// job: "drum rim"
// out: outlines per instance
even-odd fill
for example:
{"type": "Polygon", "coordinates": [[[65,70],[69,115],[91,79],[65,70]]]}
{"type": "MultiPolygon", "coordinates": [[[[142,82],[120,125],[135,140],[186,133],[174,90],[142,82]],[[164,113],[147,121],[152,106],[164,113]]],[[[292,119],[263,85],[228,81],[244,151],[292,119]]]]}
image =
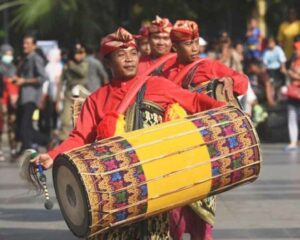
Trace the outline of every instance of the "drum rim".
{"type": "MultiPolygon", "coordinates": [[[[217,91],[220,87],[224,86],[224,84],[220,82],[217,81],[219,80],[214,80],[212,83],[212,95],[213,95],[212,97],[217,100],[218,100],[217,91]]],[[[237,97],[237,94],[234,93],[233,95],[236,103],[238,105],[234,107],[239,107],[239,109],[243,109],[242,108],[241,104],[237,97]]]]}
{"type": "Polygon", "coordinates": [[[60,154],[55,160],[53,166],[52,174],[53,176],[53,183],[57,200],[59,204],[61,212],[67,225],[73,234],[79,237],[85,237],[89,235],[91,230],[90,227],[92,222],[92,218],[91,214],[86,214],[88,215],[84,217],[83,222],[81,226],[74,225],[61,206],[62,206],[61,200],[58,196],[58,183],[56,179],[57,179],[58,168],[61,166],[69,166],[72,172],[75,176],[76,182],[78,183],[80,191],[83,195],[84,207],[85,212],[89,213],[90,205],[91,207],[90,203],[86,189],[82,186],[85,186],[81,176],[78,172],[76,165],[72,162],[68,156],[64,154],[60,154]],[[83,230],[86,229],[85,231],[83,230]]]}

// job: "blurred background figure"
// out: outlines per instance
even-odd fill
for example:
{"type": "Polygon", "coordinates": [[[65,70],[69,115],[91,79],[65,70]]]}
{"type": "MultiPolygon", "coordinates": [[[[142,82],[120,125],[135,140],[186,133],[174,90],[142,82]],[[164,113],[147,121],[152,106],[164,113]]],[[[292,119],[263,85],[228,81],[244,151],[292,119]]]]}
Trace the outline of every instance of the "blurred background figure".
{"type": "MultiPolygon", "coordinates": [[[[2,134],[4,125],[6,125],[7,129],[10,150],[11,157],[16,154],[16,141],[15,137],[16,125],[16,120],[17,104],[19,93],[19,89],[17,85],[15,85],[16,68],[13,62],[14,58],[14,54],[12,46],[8,45],[9,44],[5,44],[0,47],[1,59],[0,63],[0,67],[1,97],[2,95],[0,110],[1,117],[0,124],[1,124],[0,129],[1,138],[2,138],[2,134]]],[[[0,151],[0,161],[5,159],[2,151],[0,151]]],[[[0,138],[0,145],[2,140],[0,138]]]]}
{"type": "Polygon", "coordinates": [[[143,57],[150,56],[151,52],[149,41],[148,36],[149,38],[149,28],[148,30],[150,23],[148,22],[144,22],[141,27],[139,31],[139,34],[134,36],[136,40],[137,46],[138,51],[140,55],[140,57],[143,57]]]}
{"type": "Polygon", "coordinates": [[[288,151],[293,151],[298,149],[298,145],[297,145],[299,129],[298,124],[300,117],[300,41],[294,43],[294,48],[295,56],[291,63],[291,65],[289,69],[288,70],[288,75],[290,78],[291,82],[288,88],[287,94],[288,98],[288,126],[290,143],[286,146],[285,150],[288,151]]]}
{"type": "Polygon", "coordinates": [[[48,62],[45,68],[46,73],[48,77],[48,87],[46,87],[47,95],[47,103],[43,104],[45,106],[43,106],[46,112],[46,118],[48,122],[49,130],[48,134],[52,133],[57,129],[58,125],[58,113],[56,108],[58,96],[58,89],[61,79],[62,72],[63,66],[61,60],[61,53],[60,49],[56,48],[52,48],[48,53],[48,62]]]}
{"type": "Polygon", "coordinates": [[[252,58],[256,59],[260,59],[261,58],[262,42],[264,36],[262,34],[258,26],[257,20],[255,18],[251,18],[249,21],[247,30],[246,35],[246,55],[247,59],[252,59],[252,58]]]}
{"type": "Polygon", "coordinates": [[[233,45],[233,49],[236,55],[236,57],[241,64],[243,68],[243,72],[245,69],[244,70],[245,66],[245,54],[244,45],[241,41],[237,40],[239,41],[235,41],[235,43],[233,45]]]}
{"type": "Polygon", "coordinates": [[[36,36],[28,34],[24,37],[23,42],[23,49],[25,57],[18,71],[18,77],[16,77],[16,83],[20,88],[20,97],[18,103],[19,111],[18,118],[18,135],[22,145],[21,148],[20,153],[29,148],[37,148],[36,144],[37,145],[46,146],[49,142],[50,138],[42,133],[33,127],[33,114],[38,107],[40,103],[42,91],[42,87],[43,83],[47,80],[47,76],[44,68],[45,66],[45,61],[36,50],[36,36]]]}
{"type": "Polygon", "coordinates": [[[204,38],[200,37],[199,38],[199,57],[202,58],[207,58],[208,56],[207,52],[206,51],[207,43],[204,38]]]}
{"type": "Polygon", "coordinates": [[[267,49],[264,51],[263,56],[263,62],[267,69],[267,71],[272,80],[272,84],[275,92],[274,97],[276,101],[280,92],[281,87],[285,85],[285,81],[286,67],[285,65],[287,60],[285,55],[282,49],[279,45],[276,44],[276,41],[274,37],[269,37],[267,40],[267,49]]]}
{"type": "Polygon", "coordinates": [[[223,31],[220,36],[219,39],[219,46],[220,52],[218,56],[218,60],[227,66],[231,68],[240,73],[244,73],[243,72],[242,58],[241,57],[232,46],[232,42],[228,32],[223,31]]]}
{"type": "Polygon", "coordinates": [[[102,63],[96,57],[96,51],[92,48],[87,48],[87,55],[86,60],[88,64],[87,84],[87,88],[91,93],[100,87],[101,87],[109,82],[109,78],[107,73],[102,63]]]}
{"type": "Polygon", "coordinates": [[[282,22],[279,27],[277,39],[280,45],[282,46],[288,60],[292,57],[293,51],[293,42],[295,37],[300,34],[300,21],[298,20],[298,16],[296,8],[290,7],[288,10],[287,16],[287,20],[282,22]]]}
{"type": "MultiPolygon", "coordinates": [[[[252,60],[248,62],[247,69],[247,73],[249,77],[252,88],[256,97],[257,102],[251,104],[256,103],[253,107],[252,118],[255,125],[265,121],[268,116],[267,110],[266,112],[267,107],[273,107],[275,104],[273,96],[274,96],[274,92],[270,76],[268,74],[266,69],[263,65],[262,62],[256,59],[252,59],[252,60]],[[266,101],[267,105],[264,104],[266,101]]],[[[255,96],[251,96],[251,101],[255,101],[255,96]]]]}
{"type": "Polygon", "coordinates": [[[61,100],[63,104],[62,112],[60,116],[61,118],[61,130],[59,136],[60,140],[67,138],[69,134],[73,127],[72,118],[71,108],[72,104],[72,97],[75,96],[77,97],[80,96],[82,90],[88,92],[87,87],[88,89],[88,73],[89,67],[88,63],[86,59],[86,50],[83,45],[78,43],[72,49],[68,61],[64,66],[60,83],[59,89],[59,93],[62,91],[63,94],[59,94],[58,104],[61,100]],[[63,99],[60,97],[63,96],[63,99]]]}

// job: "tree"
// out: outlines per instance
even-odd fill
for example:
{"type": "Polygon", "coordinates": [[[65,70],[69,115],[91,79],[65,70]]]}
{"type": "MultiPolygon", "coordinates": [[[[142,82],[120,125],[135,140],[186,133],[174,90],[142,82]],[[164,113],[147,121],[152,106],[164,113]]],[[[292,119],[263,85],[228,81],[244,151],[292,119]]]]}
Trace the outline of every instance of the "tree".
{"type": "Polygon", "coordinates": [[[64,46],[76,40],[80,40],[88,44],[92,44],[99,43],[100,37],[108,32],[117,25],[114,20],[115,12],[115,1],[83,0],[16,0],[9,3],[5,3],[0,6],[0,10],[8,7],[12,7],[12,18],[11,23],[15,33],[20,32],[24,32],[29,29],[36,29],[39,33],[39,37],[42,38],[59,39],[64,46]]]}

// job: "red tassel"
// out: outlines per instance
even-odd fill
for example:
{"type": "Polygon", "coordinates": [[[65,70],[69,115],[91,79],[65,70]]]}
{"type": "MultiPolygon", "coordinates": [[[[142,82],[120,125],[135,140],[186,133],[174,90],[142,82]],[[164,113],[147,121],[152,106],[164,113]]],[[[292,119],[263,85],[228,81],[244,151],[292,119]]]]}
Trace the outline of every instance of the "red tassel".
{"type": "Polygon", "coordinates": [[[116,125],[118,120],[119,114],[115,112],[109,112],[111,113],[107,113],[99,124],[97,128],[97,139],[99,140],[107,138],[114,136],[116,129],[116,125]]]}

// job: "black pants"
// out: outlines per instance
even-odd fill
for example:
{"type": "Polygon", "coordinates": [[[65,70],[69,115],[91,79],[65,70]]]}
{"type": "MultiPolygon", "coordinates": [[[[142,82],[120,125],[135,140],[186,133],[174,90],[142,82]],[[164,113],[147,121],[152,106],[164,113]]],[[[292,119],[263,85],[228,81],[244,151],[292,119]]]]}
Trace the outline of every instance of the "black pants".
{"type": "Polygon", "coordinates": [[[49,136],[43,134],[33,128],[33,122],[32,117],[33,113],[37,107],[35,103],[27,103],[20,106],[20,116],[19,114],[20,120],[19,118],[20,123],[19,128],[20,140],[22,144],[22,148],[20,149],[24,150],[30,148],[31,148],[33,143],[40,145],[45,146],[49,143],[49,136]]]}

